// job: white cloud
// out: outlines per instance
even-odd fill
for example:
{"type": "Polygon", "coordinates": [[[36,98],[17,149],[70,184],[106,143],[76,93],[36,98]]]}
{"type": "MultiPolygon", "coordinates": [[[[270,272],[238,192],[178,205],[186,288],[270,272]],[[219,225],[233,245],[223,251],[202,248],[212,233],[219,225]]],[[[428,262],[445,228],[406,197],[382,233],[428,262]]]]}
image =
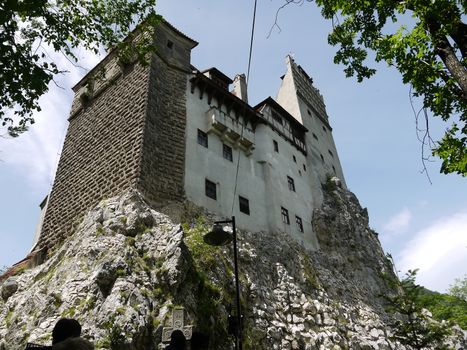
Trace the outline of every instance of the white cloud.
{"type": "MultiPolygon", "coordinates": [[[[29,131],[15,139],[7,138],[0,139],[0,145],[1,151],[0,158],[6,166],[15,169],[19,176],[25,177],[32,190],[40,192],[44,194],[51,185],[54,176],[66,130],[68,116],[73,96],[71,88],[89,70],[73,66],[62,54],[52,53],[50,55],[60,69],[69,71],[64,74],[56,77],[56,81],[60,88],[53,81],[49,85],[49,92],[40,98],[39,102],[42,110],[34,114],[35,124],[31,126],[29,131]]],[[[81,49],[77,53],[81,65],[91,68],[98,62],[99,57],[81,49]]]]}
{"type": "Polygon", "coordinates": [[[398,213],[391,218],[383,227],[383,232],[390,235],[395,235],[400,234],[406,232],[410,225],[410,222],[412,218],[412,214],[410,210],[405,207],[398,213]]]}
{"type": "Polygon", "coordinates": [[[419,269],[417,281],[428,288],[440,291],[445,291],[448,286],[453,282],[454,278],[462,276],[467,272],[467,210],[464,210],[445,218],[439,219],[415,234],[414,238],[410,240],[399,254],[397,258],[398,268],[402,271],[406,271],[409,269],[419,269]]]}

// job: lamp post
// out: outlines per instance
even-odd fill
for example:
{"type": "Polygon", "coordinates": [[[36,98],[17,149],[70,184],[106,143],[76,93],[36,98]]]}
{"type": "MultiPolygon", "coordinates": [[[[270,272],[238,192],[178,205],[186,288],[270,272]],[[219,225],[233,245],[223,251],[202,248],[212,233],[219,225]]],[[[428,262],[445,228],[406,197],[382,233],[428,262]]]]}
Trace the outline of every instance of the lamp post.
{"type": "Polygon", "coordinates": [[[242,326],[241,317],[240,294],[239,282],[238,265],[237,240],[235,221],[235,216],[232,216],[231,220],[217,221],[214,224],[212,231],[208,232],[203,238],[204,242],[210,245],[217,246],[222,246],[228,244],[233,240],[234,260],[234,269],[236,293],[236,308],[237,318],[235,332],[235,350],[242,350],[242,326]],[[231,224],[233,233],[232,234],[224,230],[222,224],[231,224]]]}

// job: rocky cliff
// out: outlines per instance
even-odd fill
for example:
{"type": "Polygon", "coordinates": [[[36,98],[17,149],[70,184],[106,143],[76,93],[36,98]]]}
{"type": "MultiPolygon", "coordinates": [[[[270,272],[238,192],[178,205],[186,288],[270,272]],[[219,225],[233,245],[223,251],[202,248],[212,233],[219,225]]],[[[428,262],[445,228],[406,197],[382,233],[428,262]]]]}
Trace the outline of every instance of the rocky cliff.
{"type": "MultiPolygon", "coordinates": [[[[59,317],[77,318],[83,326],[84,337],[94,342],[97,349],[155,349],[162,346],[163,332],[173,326],[172,313],[184,309],[184,324],[210,336],[210,349],[231,349],[234,343],[228,332],[227,314],[235,307],[231,246],[218,248],[205,245],[202,238],[213,218],[188,204],[168,208],[184,224],[177,224],[168,216],[149,207],[139,193],[134,191],[104,201],[85,216],[77,230],[41,265],[3,281],[0,305],[0,350],[23,349],[26,342],[50,344],[52,328],[59,317]]],[[[353,194],[329,183],[325,191],[324,205],[314,213],[313,225],[322,249],[316,252],[305,251],[295,240],[284,234],[267,232],[239,232],[239,258],[242,305],[244,317],[244,349],[405,349],[401,344],[390,342],[389,316],[385,314],[380,294],[389,293],[382,275],[392,273],[391,265],[382,252],[376,233],[368,227],[368,216],[353,194]]]]}

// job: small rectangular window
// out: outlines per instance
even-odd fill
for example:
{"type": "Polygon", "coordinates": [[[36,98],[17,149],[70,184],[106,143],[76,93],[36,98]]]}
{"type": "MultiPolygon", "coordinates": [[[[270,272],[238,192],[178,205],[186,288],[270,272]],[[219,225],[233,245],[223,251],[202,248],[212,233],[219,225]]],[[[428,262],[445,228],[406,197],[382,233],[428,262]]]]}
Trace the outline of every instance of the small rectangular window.
{"type": "Polygon", "coordinates": [[[216,183],[213,182],[207,179],[205,179],[205,194],[206,196],[215,200],[217,200],[217,188],[216,183]]]}
{"type": "Polygon", "coordinates": [[[248,199],[241,196],[239,196],[239,206],[240,212],[244,213],[248,215],[250,215],[249,202],[249,200],[248,199]]]}
{"type": "Polygon", "coordinates": [[[167,47],[170,49],[174,48],[173,47],[173,42],[169,40],[167,42],[167,47]]]}
{"type": "Polygon", "coordinates": [[[296,221],[296,223],[298,231],[302,233],[304,232],[302,219],[300,217],[296,216],[295,215],[296,221]]]}
{"type": "Polygon", "coordinates": [[[330,150],[328,150],[328,154],[329,153],[331,157],[334,157],[333,152],[330,150]]]}
{"type": "Polygon", "coordinates": [[[289,190],[296,192],[295,191],[295,187],[293,178],[292,178],[289,176],[287,176],[288,186],[289,190]]]}
{"type": "Polygon", "coordinates": [[[307,165],[303,164],[303,170],[306,171],[306,166],[307,165]]]}
{"type": "Polygon", "coordinates": [[[293,160],[296,164],[296,161],[297,163],[295,155],[293,155],[293,160]]]}
{"type": "Polygon", "coordinates": [[[286,208],[282,207],[281,208],[282,222],[286,224],[290,224],[289,215],[288,210],[286,208]]]}
{"type": "Polygon", "coordinates": [[[279,152],[278,142],[274,140],[273,139],[274,150],[275,152],[279,152]]]}
{"type": "Polygon", "coordinates": [[[312,133],[313,137],[317,142],[318,140],[318,138],[316,134],[314,133],[312,133]]]}
{"type": "Polygon", "coordinates": [[[223,157],[228,160],[231,161],[233,161],[232,148],[229,146],[225,144],[223,144],[223,157]]]}
{"type": "Polygon", "coordinates": [[[320,157],[322,161],[323,164],[324,162],[325,161],[323,156],[324,155],[320,154],[320,157]]]}
{"type": "Polygon", "coordinates": [[[208,137],[207,133],[203,132],[202,130],[198,129],[197,139],[198,143],[199,144],[207,148],[208,148],[208,137]]]}

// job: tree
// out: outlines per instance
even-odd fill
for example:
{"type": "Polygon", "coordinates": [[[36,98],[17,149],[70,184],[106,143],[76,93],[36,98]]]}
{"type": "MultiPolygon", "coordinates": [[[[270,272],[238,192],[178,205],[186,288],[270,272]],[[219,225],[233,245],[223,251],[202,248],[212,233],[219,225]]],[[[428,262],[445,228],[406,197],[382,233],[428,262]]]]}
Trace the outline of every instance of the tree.
{"type": "Polygon", "coordinates": [[[428,347],[432,347],[438,350],[449,349],[444,343],[445,337],[451,333],[450,327],[446,324],[432,320],[430,316],[420,303],[420,295],[423,288],[415,283],[416,271],[409,270],[404,279],[399,281],[397,278],[388,278],[389,285],[398,292],[395,295],[383,296],[387,303],[387,310],[399,316],[392,325],[394,333],[392,338],[407,346],[408,345],[416,349],[424,349],[428,347]]]}
{"type": "Polygon", "coordinates": [[[32,115],[34,111],[41,111],[37,99],[48,91],[48,85],[57,74],[64,73],[50,58],[48,52],[52,50],[60,52],[75,64],[78,60],[73,50],[79,46],[96,53],[103,46],[107,48],[119,47],[121,53],[127,53],[131,50],[141,58],[152,49],[151,42],[140,42],[135,48],[131,40],[124,40],[136,23],[144,23],[139,27],[142,32],[149,31],[151,27],[158,19],[155,13],[155,0],[2,0],[0,6],[0,121],[10,136],[15,137],[27,130],[28,126],[34,122],[32,115]]]}
{"type": "MultiPolygon", "coordinates": [[[[467,302],[467,275],[466,275],[462,278],[464,279],[457,278],[451,286],[450,284],[449,290],[449,294],[462,300],[466,302],[467,302]]],[[[467,318],[467,313],[466,316],[467,318]]]]}
{"type": "MultiPolygon", "coordinates": [[[[333,28],[327,39],[330,44],[339,47],[333,62],[347,66],[343,69],[347,77],[355,76],[359,82],[374,75],[376,70],[367,65],[368,52],[372,51],[377,62],[384,61],[393,66],[401,73],[403,82],[411,85],[413,96],[422,98],[424,109],[417,112],[417,120],[420,113],[427,119],[427,110],[431,111],[433,115],[451,123],[442,139],[436,143],[431,142],[428,126],[422,137],[424,144],[432,147],[432,153],[442,159],[441,173],[457,173],[463,176],[467,176],[467,68],[467,26],[461,19],[465,15],[467,3],[462,0],[368,0],[347,1],[343,0],[315,0],[325,18],[332,20],[333,28]]],[[[286,0],[285,5],[301,3],[314,0],[286,0]]]]}
{"type": "Polygon", "coordinates": [[[424,308],[430,310],[434,319],[440,321],[445,320],[458,325],[463,329],[467,329],[467,302],[455,296],[431,291],[427,289],[422,288],[419,299],[419,305],[424,308]]]}

